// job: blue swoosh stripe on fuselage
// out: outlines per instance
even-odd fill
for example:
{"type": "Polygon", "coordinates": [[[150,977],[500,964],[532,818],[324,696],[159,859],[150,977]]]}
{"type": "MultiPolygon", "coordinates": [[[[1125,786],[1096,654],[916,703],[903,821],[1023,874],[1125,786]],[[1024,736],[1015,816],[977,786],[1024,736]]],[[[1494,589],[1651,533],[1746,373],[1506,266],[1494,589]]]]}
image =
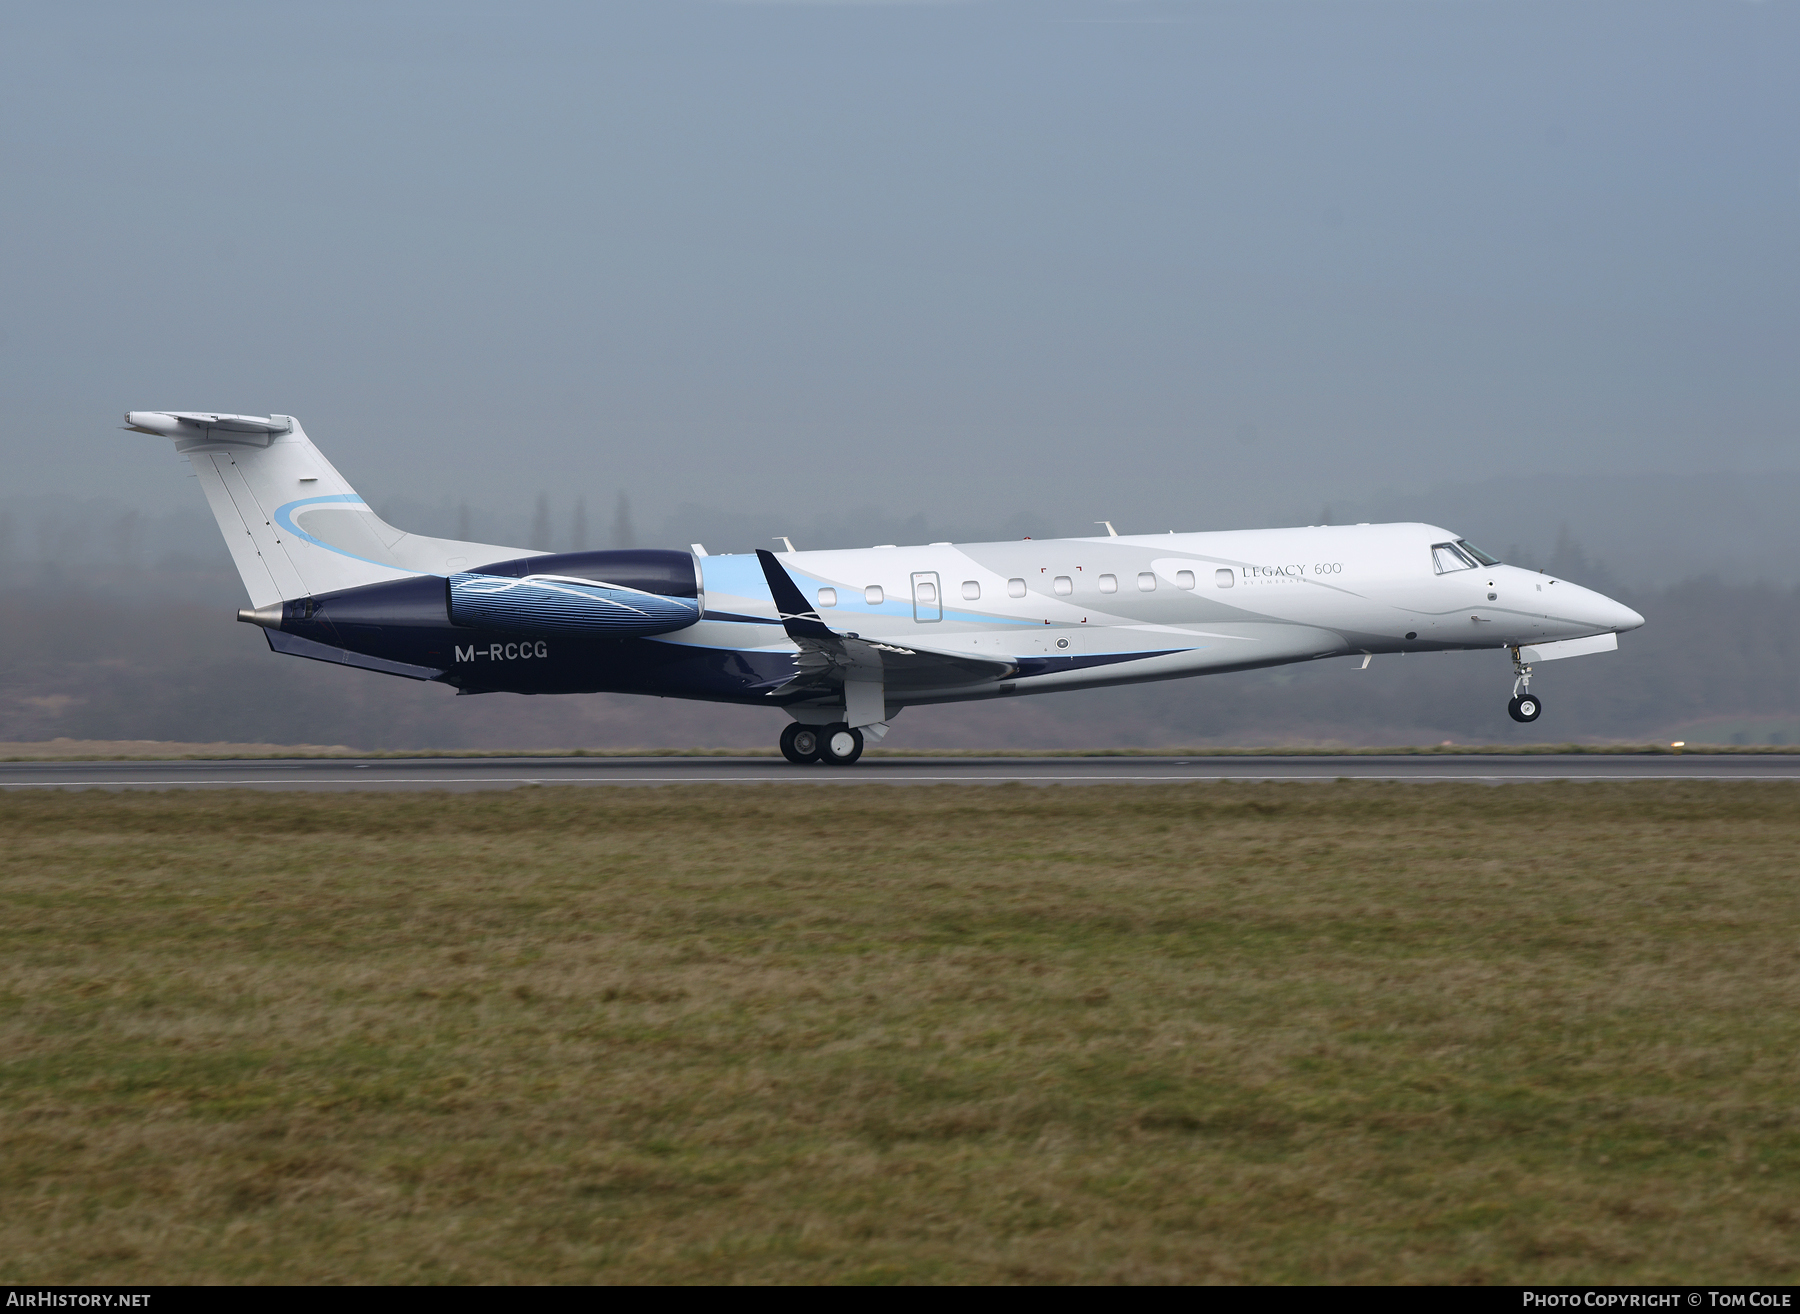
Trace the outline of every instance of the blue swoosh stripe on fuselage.
{"type": "MultiPolygon", "coordinates": [[[[816,600],[818,588],[831,588],[840,595],[834,607],[819,609],[822,620],[830,613],[877,617],[933,624],[941,621],[915,621],[913,600],[896,594],[881,604],[868,604],[860,587],[818,577],[784,562],[783,567],[800,590],[816,600]]],[[[758,560],[754,556],[733,554],[700,558],[705,589],[729,596],[754,599],[772,598],[758,560]]],[[[942,622],[992,626],[1039,626],[1040,620],[943,608],[942,622]]],[[[731,619],[767,621],[730,615],[731,619]]],[[[718,613],[720,619],[727,619],[727,613],[718,613]]]]}

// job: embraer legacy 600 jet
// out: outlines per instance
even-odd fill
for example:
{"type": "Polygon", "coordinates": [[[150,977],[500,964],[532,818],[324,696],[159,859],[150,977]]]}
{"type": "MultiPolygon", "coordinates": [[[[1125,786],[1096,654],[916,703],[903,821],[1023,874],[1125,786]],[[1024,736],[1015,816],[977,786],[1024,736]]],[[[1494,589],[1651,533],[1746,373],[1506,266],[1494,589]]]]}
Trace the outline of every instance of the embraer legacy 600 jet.
{"type": "Polygon", "coordinates": [[[262,627],[274,651],[454,686],[460,694],[624,692],[781,708],[791,720],[779,743],[789,761],[849,765],[904,707],[1178,678],[1348,656],[1508,648],[1514,658],[1513,719],[1535,722],[1543,705],[1530,690],[1531,663],[1615,649],[1618,634],[1644,623],[1631,608],[1572,583],[1501,563],[1450,531],[1417,523],[1141,535],[966,544],[710,555],[703,548],[546,553],[409,534],[379,519],[290,417],[130,411],[127,428],[172,438],[199,478],[250,597],[239,619],[262,627]]]}

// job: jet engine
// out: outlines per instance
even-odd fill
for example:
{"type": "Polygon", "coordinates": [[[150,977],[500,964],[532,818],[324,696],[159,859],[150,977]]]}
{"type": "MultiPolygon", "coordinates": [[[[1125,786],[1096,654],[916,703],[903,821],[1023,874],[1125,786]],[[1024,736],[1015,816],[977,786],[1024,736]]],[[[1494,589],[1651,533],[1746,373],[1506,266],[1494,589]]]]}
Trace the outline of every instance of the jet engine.
{"type": "Polygon", "coordinates": [[[458,627],[543,638],[556,637],[623,639],[668,633],[699,621],[704,605],[696,563],[690,553],[642,549],[540,555],[483,565],[478,571],[439,576],[422,575],[276,603],[239,613],[240,620],[329,645],[425,664],[420,655],[439,660],[458,627]]]}
{"type": "Polygon", "coordinates": [[[449,576],[445,592],[450,620],[458,626],[541,637],[574,636],[623,639],[668,633],[699,621],[703,610],[698,569],[692,554],[670,550],[626,549],[553,554],[496,563],[449,576]]]}
{"type": "Polygon", "coordinates": [[[501,632],[536,636],[581,635],[602,638],[642,637],[670,632],[691,625],[701,617],[698,599],[663,595],[611,582],[538,572],[518,578],[478,573],[459,573],[449,577],[449,616],[455,625],[501,632]]]}

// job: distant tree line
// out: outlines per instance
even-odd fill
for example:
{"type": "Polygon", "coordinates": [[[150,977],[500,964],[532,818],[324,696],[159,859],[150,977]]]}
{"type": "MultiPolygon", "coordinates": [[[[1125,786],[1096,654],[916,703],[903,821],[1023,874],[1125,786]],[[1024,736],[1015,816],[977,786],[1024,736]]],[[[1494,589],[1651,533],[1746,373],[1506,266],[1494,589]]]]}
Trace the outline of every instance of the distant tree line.
{"type": "MultiPolygon", "coordinates": [[[[1504,652],[1379,657],[1363,672],[1354,661],[1330,660],[1257,672],[937,709],[910,709],[896,722],[894,745],[1058,747],[1337,741],[1350,744],[1665,739],[1693,726],[1728,727],[1719,734],[1759,743],[1779,736],[1800,743],[1800,588],[1699,578],[1663,589],[1618,595],[1649,618],[1646,627],[1623,637],[1620,652],[1542,665],[1535,685],[1548,709],[1536,726],[1515,726],[1503,712],[1512,677],[1504,652]]],[[[172,575],[167,567],[123,564],[102,577],[53,565],[12,572],[0,599],[0,741],[32,741],[56,737],[335,743],[364,747],[499,747],[762,743],[782,724],[775,713],[631,697],[454,699],[449,690],[273,655],[255,629],[234,623],[236,582],[214,574],[172,575]]],[[[1572,541],[1545,565],[1576,564],[1572,541]]],[[[1605,578],[1591,562],[1585,578],[1605,578]]]]}

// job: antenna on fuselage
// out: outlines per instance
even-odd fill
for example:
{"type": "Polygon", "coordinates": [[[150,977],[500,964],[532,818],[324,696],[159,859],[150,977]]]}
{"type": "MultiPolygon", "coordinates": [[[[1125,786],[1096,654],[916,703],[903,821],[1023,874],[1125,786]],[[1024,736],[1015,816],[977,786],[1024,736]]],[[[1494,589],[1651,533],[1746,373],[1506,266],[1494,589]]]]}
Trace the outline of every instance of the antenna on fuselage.
{"type": "Polygon", "coordinates": [[[776,541],[780,541],[784,543],[785,549],[788,553],[792,553],[796,551],[789,537],[783,535],[771,536],[776,541]]]}
{"type": "Polygon", "coordinates": [[[1104,525],[1107,529],[1110,537],[1119,537],[1118,533],[1110,521],[1104,520],[1100,520],[1093,523],[1104,525]]]}

